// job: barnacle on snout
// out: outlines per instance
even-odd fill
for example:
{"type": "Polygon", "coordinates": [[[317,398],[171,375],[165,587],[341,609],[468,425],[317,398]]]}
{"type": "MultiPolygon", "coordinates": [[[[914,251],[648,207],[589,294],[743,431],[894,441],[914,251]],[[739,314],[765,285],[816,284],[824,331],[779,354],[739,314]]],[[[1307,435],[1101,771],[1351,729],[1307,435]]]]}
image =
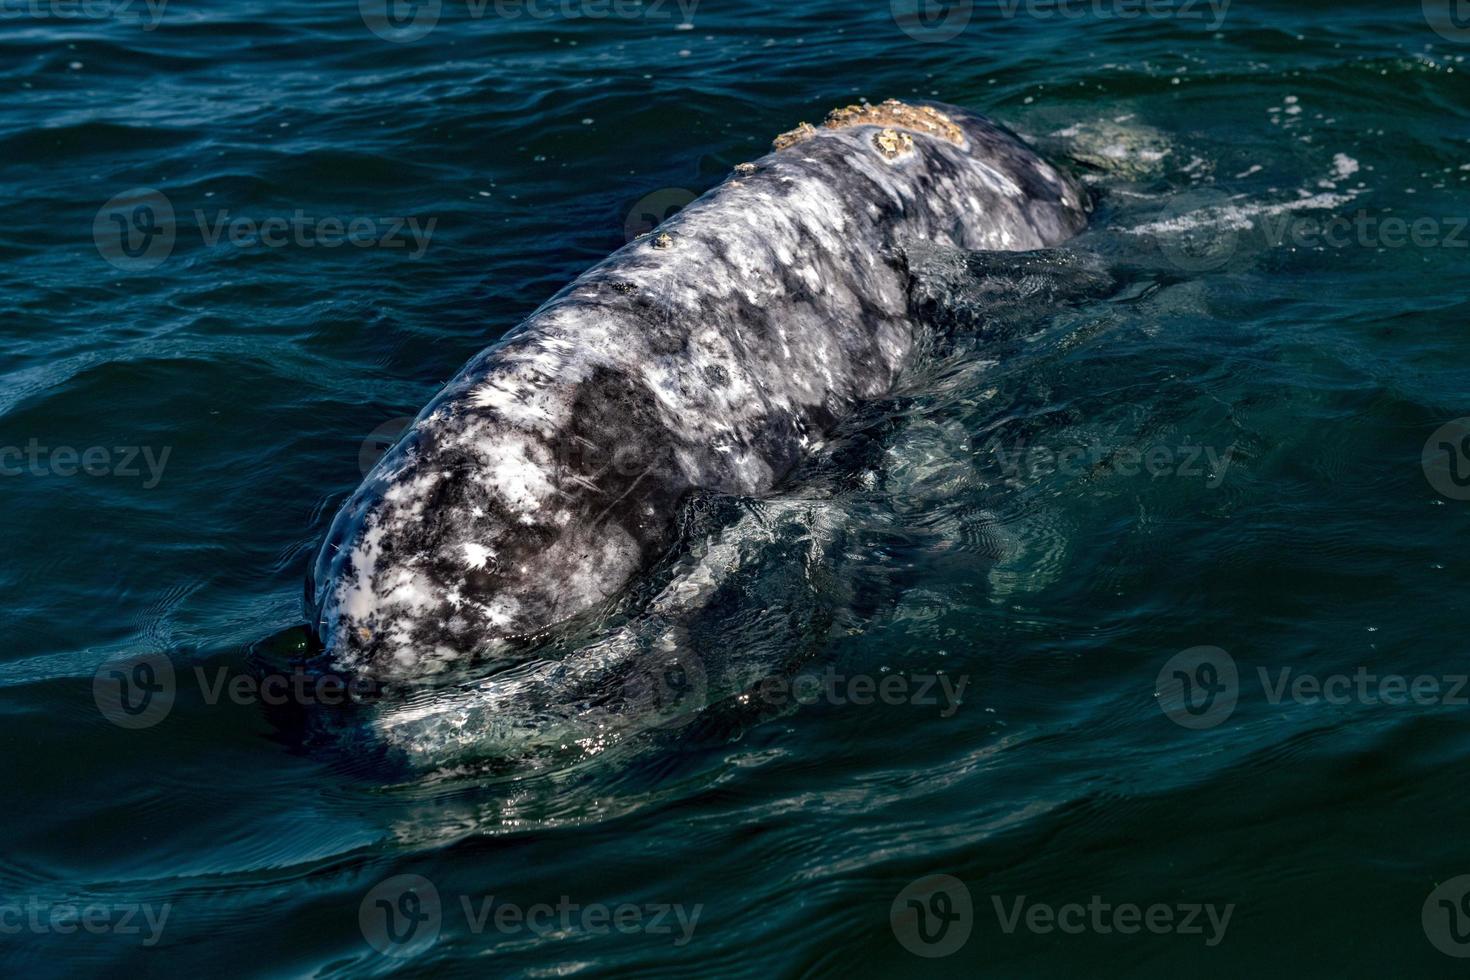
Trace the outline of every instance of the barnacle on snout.
{"type": "Polygon", "coordinates": [[[913,141],[909,134],[897,131],[891,128],[885,128],[874,135],[873,142],[882,155],[890,160],[913,150],[913,141]]]}

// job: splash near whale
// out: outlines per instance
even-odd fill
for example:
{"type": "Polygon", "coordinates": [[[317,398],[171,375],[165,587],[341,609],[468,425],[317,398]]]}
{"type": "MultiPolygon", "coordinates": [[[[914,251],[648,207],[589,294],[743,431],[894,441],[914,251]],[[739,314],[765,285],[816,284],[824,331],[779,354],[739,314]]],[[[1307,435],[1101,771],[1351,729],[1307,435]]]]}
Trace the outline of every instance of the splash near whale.
{"type": "Polygon", "coordinates": [[[1086,227],[1088,203],[1079,188],[1009,131],[962,108],[891,101],[834,110],[822,126],[802,125],[776,138],[773,152],[746,165],[660,226],[588,270],[471,362],[432,400],[336,515],[307,585],[315,632],[337,668],[385,676],[420,677],[515,644],[610,601],[677,540],[680,505],[693,490],[747,496],[767,494],[854,406],[889,392],[920,340],[911,310],[909,256],[916,245],[1018,252],[1057,245],[1086,227]]]}

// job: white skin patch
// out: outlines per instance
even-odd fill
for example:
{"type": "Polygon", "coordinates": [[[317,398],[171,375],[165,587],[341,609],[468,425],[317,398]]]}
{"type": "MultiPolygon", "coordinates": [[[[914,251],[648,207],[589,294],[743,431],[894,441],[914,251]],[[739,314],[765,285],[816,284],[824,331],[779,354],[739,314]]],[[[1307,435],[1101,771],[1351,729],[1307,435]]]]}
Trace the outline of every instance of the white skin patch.
{"type": "Polygon", "coordinates": [[[466,543],[461,545],[466,567],[472,569],[485,569],[487,562],[495,555],[493,550],[480,544],[474,543],[466,543]]]}
{"type": "Polygon", "coordinates": [[[470,400],[476,407],[493,409],[509,422],[522,427],[532,427],[548,425],[553,419],[553,414],[533,386],[527,386],[518,391],[513,388],[502,378],[496,378],[474,390],[470,400]]]}
{"type": "Polygon", "coordinates": [[[518,604],[512,599],[502,596],[495,599],[487,608],[486,617],[492,625],[499,627],[507,626],[515,620],[518,610],[518,604]]]}
{"type": "Polygon", "coordinates": [[[506,444],[490,447],[485,454],[489,457],[485,472],[486,480],[498,491],[500,496],[511,509],[519,511],[524,515],[540,509],[544,500],[552,495],[554,488],[546,471],[529,457],[527,444],[513,441],[506,444]]]}

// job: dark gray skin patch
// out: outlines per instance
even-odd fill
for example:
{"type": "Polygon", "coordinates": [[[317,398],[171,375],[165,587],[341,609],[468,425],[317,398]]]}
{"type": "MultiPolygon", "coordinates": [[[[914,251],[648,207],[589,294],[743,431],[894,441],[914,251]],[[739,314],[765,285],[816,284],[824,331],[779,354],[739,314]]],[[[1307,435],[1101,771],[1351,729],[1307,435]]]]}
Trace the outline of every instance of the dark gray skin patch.
{"type": "Polygon", "coordinates": [[[870,124],[820,131],[764,158],[687,206],[652,234],[630,243],[568,285],[503,340],[475,357],[421,413],[411,434],[393,448],[337,515],[315,564],[310,585],[317,633],[337,667],[393,676],[423,676],[543,629],[606,601],[671,545],[680,504],[692,489],[742,495],[768,493],[842,417],[891,389],[915,344],[905,247],[926,242],[979,250],[1030,250],[1058,244],[1086,225],[1084,198],[1077,188],[1003,129],[962,109],[938,106],[964,133],[962,144],[911,131],[912,150],[885,155],[870,124]]]}
{"type": "MultiPolygon", "coordinates": [[[[558,484],[576,482],[596,489],[569,499],[575,519],[585,524],[611,524],[619,527],[645,551],[658,552],[669,544],[672,532],[664,508],[675,505],[687,490],[673,454],[679,436],[666,427],[655,400],[646,387],[617,372],[601,371],[578,387],[572,410],[572,424],[562,432],[564,453],[559,455],[558,484]]],[[[590,561],[593,555],[585,553],[579,556],[590,561]]]]}

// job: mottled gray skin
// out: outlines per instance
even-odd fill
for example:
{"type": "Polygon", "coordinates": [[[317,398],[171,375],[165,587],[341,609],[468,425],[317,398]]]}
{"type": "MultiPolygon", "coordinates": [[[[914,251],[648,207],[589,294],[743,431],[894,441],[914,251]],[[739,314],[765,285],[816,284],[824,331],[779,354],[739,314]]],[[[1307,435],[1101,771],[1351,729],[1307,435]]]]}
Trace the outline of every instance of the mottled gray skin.
{"type": "Polygon", "coordinates": [[[391,676],[422,676],[532,634],[609,599],[674,542],[679,502],[693,489],[745,495],[768,493],[853,405],[889,392],[915,344],[904,245],[921,241],[978,250],[1024,250],[1056,245],[1086,225],[1084,198],[1077,188],[1007,131],[963,109],[936,106],[963,129],[962,145],[911,130],[912,148],[892,157],[875,143],[878,125],[825,130],[757,161],[575,280],[502,340],[476,357],[439,393],[338,513],[316,562],[310,585],[319,635],[337,667],[391,676]]]}

